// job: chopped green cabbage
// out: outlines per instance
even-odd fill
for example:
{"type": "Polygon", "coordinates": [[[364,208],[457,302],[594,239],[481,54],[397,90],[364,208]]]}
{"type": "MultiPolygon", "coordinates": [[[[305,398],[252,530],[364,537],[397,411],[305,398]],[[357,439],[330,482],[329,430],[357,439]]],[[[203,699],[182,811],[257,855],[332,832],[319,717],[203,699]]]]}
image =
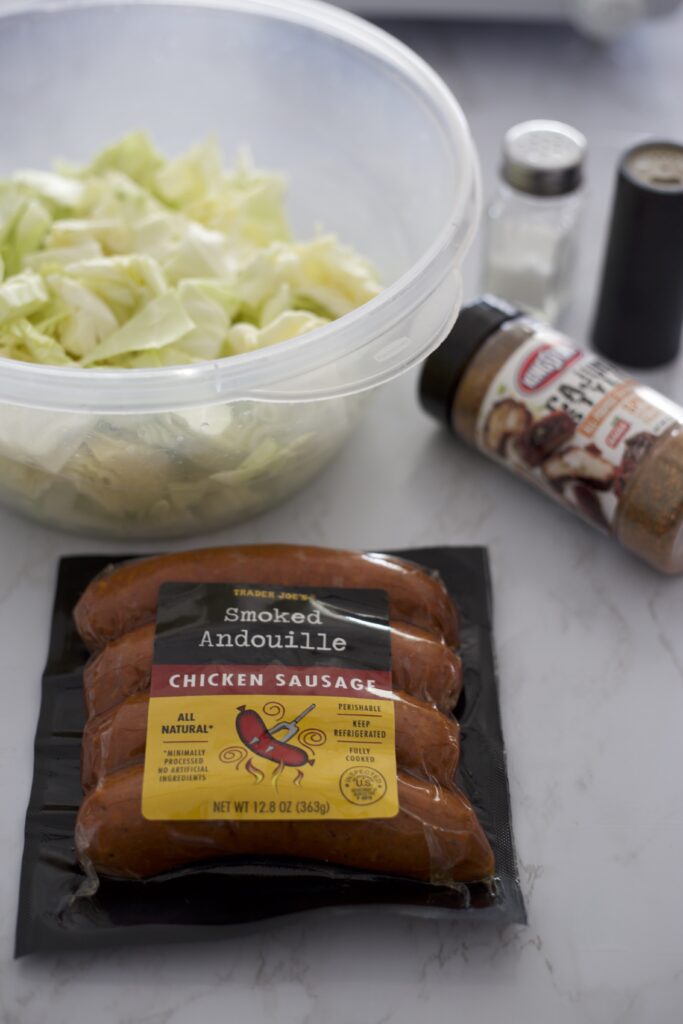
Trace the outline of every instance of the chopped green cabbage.
{"type": "Polygon", "coordinates": [[[105,536],[127,538],[171,537],[223,527],[255,514],[297,490],[327,462],[356,423],[365,402],[362,394],[331,402],[276,403],[244,401],[142,415],[71,414],[0,404],[0,501],[26,514],[62,528],[105,536]]]}
{"type": "Polygon", "coordinates": [[[60,163],[54,171],[25,170],[0,183],[0,356],[37,363],[90,367],[156,367],[218,359],[286,341],[341,316],[374,297],[379,291],[378,279],[367,261],[329,234],[299,243],[291,238],[283,211],[284,188],[280,177],[255,170],[243,153],[234,171],[225,172],[217,145],[211,139],[174,159],[165,160],[144,133],[133,133],[104,150],[84,169],[60,163]]]}
{"type": "MultiPolygon", "coordinates": [[[[213,360],[271,346],[308,332],[354,309],[378,294],[377,278],[366,260],[328,234],[302,242],[291,238],[283,212],[283,183],[277,176],[256,171],[243,153],[233,173],[225,173],[217,146],[211,141],[167,162],[144,134],[131,134],[103,151],[85,169],[59,164],[53,172],[25,171],[0,184],[0,356],[36,363],[90,369],[159,367],[213,360]]],[[[364,397],[352,396],[336,402],[288,404],[241,401],[138,415],[62,412],[0,404],[0,500],[39,519],[70,529],[120,537],[171,536],[223,526],[254,514],[297,489],[328,460],[357,421],[364,397]]]]}

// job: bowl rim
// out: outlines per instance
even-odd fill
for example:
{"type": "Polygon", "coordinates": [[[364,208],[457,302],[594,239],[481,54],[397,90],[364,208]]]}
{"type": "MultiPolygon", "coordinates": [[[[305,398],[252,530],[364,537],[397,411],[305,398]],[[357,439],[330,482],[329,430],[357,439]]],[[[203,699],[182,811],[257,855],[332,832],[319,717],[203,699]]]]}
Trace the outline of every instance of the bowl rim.
{"type": "Polygon", "coordinates": [[[58,410],[127,413],[142,413],[216,403],[245,398],[268,401],[298,401],[333,397],[374,387],[411,366],[426,354],[423,349],[382,369],[379,359],[374,373],[352,383],[340,381],[320,388],[302,379],[332,364],[338,369],[341,360],[355,355],[416,310],[444,279],[468,247],[476,224],[479,201],[479,178],[476,154],[465,115],[450,89],[428,63],[391,34],[352,13],[315,0],[157,0],[36,0],[29,4],[10,5],[0,13],[0,28],[7,19],[36,16],[56,17],[65,12],[87,13],[107,8],[183,8],[194,11],[203,9],[273,18],[309,28],[357,47],[398,71],[427,102],[431,116],[436,118],[460,175],[441,229],[414,263],[373,299],[342,317],[305,334],[265,349],[202,362],[160,368],[128,369],[65,367],[18,361],[0,356],[0,402],[58,410]]]}

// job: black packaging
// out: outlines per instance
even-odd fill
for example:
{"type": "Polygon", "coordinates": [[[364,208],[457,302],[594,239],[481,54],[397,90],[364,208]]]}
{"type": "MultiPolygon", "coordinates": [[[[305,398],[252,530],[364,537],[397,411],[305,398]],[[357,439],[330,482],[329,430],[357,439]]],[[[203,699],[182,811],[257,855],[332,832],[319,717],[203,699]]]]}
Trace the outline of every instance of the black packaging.
{"type": "Polygon", "coordinates": [[[506,923],[526,921],[517,875],[494,659],[490,579],[486,551],[480,548],[434,548],[395,553],[439,573],[461,613],[461,651],[465,687],[456,711],[462,730],[462,752],[456,780],[471,801],[492,846],[497,866],[493,882],[443,886],[329,866],[250,858],[205,864],[143,881],[102,878],[94,894],[74,853],[74,824],[80,800],[81,739],[85,719],[81,675],[88,655],[73,625],[72,608],[90,580],[113,560],[105,557],[70,557],[60,561],[47,666],[43,678],[43,695],[36,739],[34,781],[27,815],[15,955],[74,948],[216,939],[246,923],[314,909],[378,904],[422,908],[430,915],[506,923]]]}

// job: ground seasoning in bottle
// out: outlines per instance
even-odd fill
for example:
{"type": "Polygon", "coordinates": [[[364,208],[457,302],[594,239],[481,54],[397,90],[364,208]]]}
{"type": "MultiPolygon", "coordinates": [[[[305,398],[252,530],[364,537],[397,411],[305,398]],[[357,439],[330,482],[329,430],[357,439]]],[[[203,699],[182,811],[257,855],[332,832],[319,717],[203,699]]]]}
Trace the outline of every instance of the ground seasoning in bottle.
{"type": "Polygon", "coordinates": [[[428,412],[447,424],[454,433],[592,524],[615,536],[623,545],[662,572],[683,573],[683,409],[655,391],[624,375],[601,357],[580,349],[567,337],[547,325],[531,319],[500,300],[487,296],[464,308],[450,336],[425,363],[420,386],[421,401],[428,412]]]}

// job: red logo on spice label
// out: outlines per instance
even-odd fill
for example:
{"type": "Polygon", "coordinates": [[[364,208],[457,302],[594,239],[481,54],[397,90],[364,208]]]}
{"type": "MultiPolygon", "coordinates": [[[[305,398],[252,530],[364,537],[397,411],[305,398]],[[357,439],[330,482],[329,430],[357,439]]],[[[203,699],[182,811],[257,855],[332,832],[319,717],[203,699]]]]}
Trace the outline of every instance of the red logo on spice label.
{"type": "Polygon", "coordinates": [[[563,344],[557,342],[540,344],[524,361],[517,374],[517,387],[522,393],[531,394],[539,391],[554,381],[570,366],[582,357],[582,352],[568,344],[563,344]]]}
{"type": "Polygon", "coordinates": [[[630,429],[631,424],[627,421],[619,417],[616,417],[606,438],[606,445],[613,449],[618,446],[630,429]]]}

